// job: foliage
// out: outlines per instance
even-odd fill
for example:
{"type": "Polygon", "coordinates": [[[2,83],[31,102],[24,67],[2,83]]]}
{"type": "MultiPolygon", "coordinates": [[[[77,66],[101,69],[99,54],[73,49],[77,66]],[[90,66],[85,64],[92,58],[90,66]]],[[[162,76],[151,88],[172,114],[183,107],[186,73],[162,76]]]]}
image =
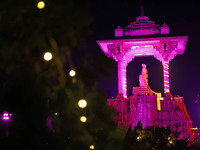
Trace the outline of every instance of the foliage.
{"type": "Polygon", "coordinates": [[[85,1],[75,0],[45,1],[46,5],[44,9],[37,9],[36,5],[38,1],[28,0],[20,0],[16,1],[8,0],[2,0],[0,3],[0,67],[1,92],[0,109],[1,113],[5,110],[14,114],[11,121],[6,124],[1,123],[1,129],[6,132],[1,132],[0,146],[6,149],[46,149],[59,150],[88,149],[90,145],[94,144],[96,149],[121,149],[122,141],[125,134],[124,130],[118,129],[111,119],[112,115],[111,110],[107,107],[105,98],[97,89],[97,76],[102,71],[98,70],[98,74],[96,68],[91,66],[98,63],[91,62],[81,56],[74,58],[80,60],[76,65],[73,64],[71,56],[77,52],[76,48],[84,43],[86,35],[89,33],[88,27],[92,20],[88,10],[88,5],[85,1]],[[78,108],[77,103],[81,98],[85,98],[88,103],[87,108],[83,109],[78,108]],[[53,58],[50,62],[43,61],[43,53],[49,51],[53,54],[53,58]],[[68,74],[69,69],[76,69],[77,76],[72,78],[68,74]],[[88,120],[85,124],[79,121],[81,115],[86,115],[88,120]]]}
{"type": "Polygon", "coordinates": [[[182,134],[182,132],[178,132],[175,128],[175,130],[170,129],[170,127],[165,128],[163,127],[155,126],[157,127],[151,126],[144,129],[143,130],[141,122],[138,122],[137,127],[136,125],[132,131],[132,126],[131,124],[127,132],[126,136],[124,140],[124,149],[131,150],[153,150],[151,149],[158,150],[189,150],[198,149],[197,145],[193,144],[191,145],[192,142],[190,138],[188,137],[181,138],[182,134]]]}

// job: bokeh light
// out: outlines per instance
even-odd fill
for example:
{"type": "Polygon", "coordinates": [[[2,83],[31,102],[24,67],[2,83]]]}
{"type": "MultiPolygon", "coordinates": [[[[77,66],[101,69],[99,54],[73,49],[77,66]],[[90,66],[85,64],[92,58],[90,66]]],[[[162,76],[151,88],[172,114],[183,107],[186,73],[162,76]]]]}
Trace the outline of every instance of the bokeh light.
{"type": "Polygon", "coordinates": [[[90,149],[94,149],[94,145],[90,145],[89,149],[90,147],[90,149]]]}
{"type": "Polygon", "coordinates": [[[37,4],[37,8],[39,9],[43,9],[45,6],[45,5],[44,1],[39,1],[37,4]]]}
{"type": "Polygon", "coordinates": [[[88,119],[84,116],[81,116],[80,119],[81,122],[86,122],[87,120],[88,119]]]}
{"type": "Polygon", "coordinates": [[[83,99],[82,99],[78,101],[78,106],[81,108],[85,108],[87,105],[87,101],[83,99]]]}
{"type": "Polygon", "coordinates": [[[44,55],[44,60],[46,61],[50,61],[51,60],[53,56],[52,57],[52,53],[48,52],[47,51],[44,55]]]}
{"type": "Polygon", "coordinates": [[[76,74],[75,70],[70,70],[69,75],[72,77],[74,77],[76,74]]]}
{"type": "Polygon", "coordinates": [[[5,112],[3,115],[2,119],[5,120],[10,120],[9,113],[5,112]]]}

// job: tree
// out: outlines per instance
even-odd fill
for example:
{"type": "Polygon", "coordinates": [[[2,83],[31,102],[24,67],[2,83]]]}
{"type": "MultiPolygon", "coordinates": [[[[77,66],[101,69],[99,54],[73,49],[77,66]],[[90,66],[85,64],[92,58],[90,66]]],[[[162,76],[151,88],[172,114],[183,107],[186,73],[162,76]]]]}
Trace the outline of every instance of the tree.
{"type": "Polygon", "coordinates": [[[151,126],[150,126],[144,129],[143,129],[140,121],[137,125],[132,131],[131,126],[131,124],[124,140],[124,149],[131,150],[136,150],[134,149],[141,150],[148,150],[152,149],[157,150],[180,150],[178,149],[187,150],[192,149],[194,148],[190,145],[187,144],[189,144],[188,137],[182,138],[181,139],[182,132],[178,132],[175,128],[175,130],[172,130],[169,126],[165,128],[166,127],[162,127],[156,126],[157,127],[151,126]]]}
{"type": "Polygon", "coordinates": [[[111,119],[112,115],[111,110],[107,107],[105,97],[97,90],[97,76],[95,68],[87,59],[83,59],[75,66],[72,61],[72,54],[77,52],[76,47],[84,43],[85,37],[88,32],[88,25],[93,21],[88,11],[88,5],[85,1],[75,0],[46,1],[45,9],[36,9],[37,1],[17,0],[19,1],[3,0],[0,3],[0,65],[1,83],[6,86],[1,89],[1,94],[0,111],[6,110],[14,114],[9,129],[9,137],[3,136],[1,146],[7,149],[19,148],[24,149],[78,149],[87,149],[90,145],[94,144],[96,149],[120,149],[122,140],[125,134],[124,130],[118,129],[111,119]],[[87,108],[83,109],[78,108],[77,103],[80,98],[85,98],[88,102],[87,108]],[[53,59],[47,62],[42,59],[43,55],[45,51],[50,51],[53,55],[53,59]],[[67,72],[71,69],[75,69],[78,75],[74,77],[70,77],[67,72]],[[79,119],[81,115],[86,115],[88,119],[87,123],[82,123],[79,119]],[[49,124],[51,131],[47,129],[46,124],[49,124]]]}

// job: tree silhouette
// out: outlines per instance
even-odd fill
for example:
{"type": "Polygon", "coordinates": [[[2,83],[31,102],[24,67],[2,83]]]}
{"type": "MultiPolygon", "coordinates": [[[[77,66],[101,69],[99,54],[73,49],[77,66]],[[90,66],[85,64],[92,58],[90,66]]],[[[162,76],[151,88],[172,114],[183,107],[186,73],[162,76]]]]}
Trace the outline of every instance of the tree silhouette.
{"type": "MultiPolygon", "coordinates": [[[[2,0],[0,3],[0,42],[0,78],[2,86],[1,91],[0,112],[5,110],[14,114],[9,124],[9,136],[1,134],[0,146],[6,149],[11,149],[15,148],[26,149],[50,149],[54,150],[75,149],[88,149],[90,145],[94,145],[96,149],[116,149],[120,150],[125,133],[123,129],[118,129],[112,120],[112,112],[107,106],[105,98],[97,89],[97,73],[102,72],[93,66],[97,64],[94,58],[89,60],[87,57],[77,55],[75,58],[71,56],[78,53],[77,47],[85,44],[85,36],[90,32],[88,26],[91,22],[92,18],[88,11],[88,4],[86,1],[74,0],[46,1],[45,9],[37,9],[37,1],[32,1],[20,0],[16,1],[8,0],[2,0]],[[77,103],[82,98],[86,99],[88,103],[87,107],[83,109],[78,108],[77,103]],[[53,55],[53,59],[47,62],[43,60],[43,55],[46,51],[50,51],[53,55]],[[74,69],[78,75],[71,77],[67,74],[70,69],[74,69]],[[79,119],[81,115],[85,115],[89,121],[82,123],[79,119]],[[76,65],[72,62],[76,59],[76,65]]],[[[2,123],[1,127],[3,131],[4,126],[2,123]]]]}
{"type": "Polygon", "coordinates": [[[177,150],[181,149],[184,150],[194,149],[198,146],[190,145],[191,141],[187,140],[190,138],[188,137],[184,137],[180,138],[182,134],[175,129],[176,130],[173,130],[169,127],[165,127],[167,128],[156,126],[157,127],[152,126],[142,129],[142,127],[141,122],[138,122],[137,126],[134,127],[134,129],[132,129],[132,125],[131,124],[127,132],[126,136],[124,140],[124,149],[131,150],[136,150],[134,149],[141,150],[148,150],[152,149],[157,150],[177,150]]]}

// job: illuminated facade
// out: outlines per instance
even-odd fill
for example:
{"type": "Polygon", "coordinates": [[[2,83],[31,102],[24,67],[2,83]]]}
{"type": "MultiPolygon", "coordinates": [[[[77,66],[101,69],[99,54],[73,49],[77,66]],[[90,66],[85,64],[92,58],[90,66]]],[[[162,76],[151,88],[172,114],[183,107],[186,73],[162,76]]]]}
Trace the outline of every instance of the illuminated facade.
{"type": "Polygon", "coordinates": [[[96,41],[108,58],[113,58],[118,64],[118,96],[114,99],[108,99],[108,105],[114,108],[116,114],[114,119],[118,125],[124,124],[125,127],[129,127],[129,124],[136,125],[138,121],[142,122],[144,128],[148,126],[154,125],[165,126],[163,127],[169,126],[172,128],[179,126],[179,130],[183,129],[189,134],[192,122],[185,108],[183,97],[173,97],[170,93],[169,70],[169,62],[177,55],[181,55],[184,53],[187,40],[187,36],[169,36],[169,28],[164,22],[164,25],[160,27],[160,26],[149,20],[148,16],[144,16],[143,8],[141,8],[141,15],[133,22],[123,30],[119,25],[115,32],[115,40],[102,40],[96,41]],[[163,64],[164,88],[164,97],[165,98],[161,97],[161,93],[157,93],[150,89],[148,85],[148,74],[145,63],[142,66],[142,71],[139,77],[140,83],[140,87],[133,87],[133,95],[127,98],[127,87],[126,68],[129,62],[133,60],[136,57],[147,57],[152,56],[159,60],[163,64]]]}

